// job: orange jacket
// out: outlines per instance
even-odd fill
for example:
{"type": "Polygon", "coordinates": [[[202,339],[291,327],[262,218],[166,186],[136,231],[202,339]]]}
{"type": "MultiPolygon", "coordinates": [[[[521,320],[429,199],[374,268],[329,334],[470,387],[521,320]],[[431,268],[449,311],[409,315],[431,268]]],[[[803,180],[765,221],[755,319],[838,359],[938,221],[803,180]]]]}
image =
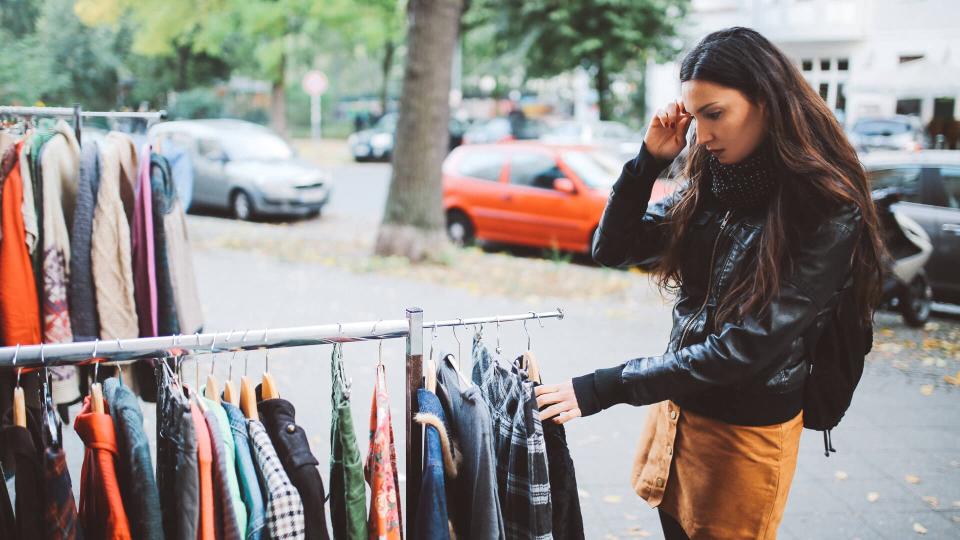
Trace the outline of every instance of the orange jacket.
{"type": "Polygon", "coordinates": [[[86,446],[86,450],[82,466],[79,508],[79,519],[86,537],[108,540],[130,540],[131,534],[128,519],[124,509],[116,473],[117,445],[113,419],[107,413],[93,413],[90,399],[88,395],[84,400],[83,408],[75,420],[74,428],[86,446]]]}
{"type": "Polygon", "coordinates": [[[23,144],[22,140],[15,147],[12,166],[3,183],[1,213],[3,237],[0,241],[0,337],[4,345],[29,344],[40,344],[41,336],[39,306],[36,286],[29,253],[27,249],[22,210],[23,188],[20,167],[17,158],[23,144]]]}

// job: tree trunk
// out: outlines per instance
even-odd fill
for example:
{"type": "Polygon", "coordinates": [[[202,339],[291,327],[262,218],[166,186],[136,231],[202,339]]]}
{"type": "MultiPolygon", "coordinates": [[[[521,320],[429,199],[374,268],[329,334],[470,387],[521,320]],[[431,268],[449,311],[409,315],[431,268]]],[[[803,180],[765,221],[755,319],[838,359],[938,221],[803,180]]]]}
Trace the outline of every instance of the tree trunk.
{"type": "Polygon", "coordinates": [[[441,168],[448,144],[449,98],[452,62],[459,29],[463,0],[410,0],[408,7],[408,47],[398,119],[391,183],[383,220],[376,243],[376,253],[383,256],[396,255],[415,261],[440,261],[448,245],[445,234],[441,186],[441,168]]]}
{"type": "Polygon", "coordinates": [[[279,73],[275,75],[275,79],[272,83],[271,92],[271,109],[270,120],[271,128],[283,137],[287,137],[286,99],[285,101],[285,68],[286,56],[284,53],[281,57],[278,69],[279,73]]]}
{"type": "Polygon", "coordinates": [[[595,77],[595,81],[598,98],[598,104],[600,120],[610,120],[612,115],[612,104],[610,100],[609,76],[605,68],[603,59],[601,56],[597,63],[597,72],[595,77]]]}
{"type": "Polygon", "coordinates": [[[381,114],[387,113],[388,98],[389,76],[392,67],[396,46],[392,40],[388,40],[385,45],[385,49],[381,67],[382,71],[382,79],[379,99],[381,108],[380,107],[381,114]]]}

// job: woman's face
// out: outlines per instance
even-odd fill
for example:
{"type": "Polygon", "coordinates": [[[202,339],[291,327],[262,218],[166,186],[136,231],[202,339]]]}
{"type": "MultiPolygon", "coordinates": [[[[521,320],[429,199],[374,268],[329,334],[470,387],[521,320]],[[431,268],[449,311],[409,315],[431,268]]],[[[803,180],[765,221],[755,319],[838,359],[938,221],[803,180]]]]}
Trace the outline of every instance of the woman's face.
{"type": "Polygon", "coordinates": [[[762,106],[752,102],[738,90],[707,81],[691,80],[682,83],[681,89],[684,109],[696,119],[696,143],[703,145],[723,164],[730,164],[738,162],[750,155],[761,142],[765,133],[764,111],[762,106]]]}

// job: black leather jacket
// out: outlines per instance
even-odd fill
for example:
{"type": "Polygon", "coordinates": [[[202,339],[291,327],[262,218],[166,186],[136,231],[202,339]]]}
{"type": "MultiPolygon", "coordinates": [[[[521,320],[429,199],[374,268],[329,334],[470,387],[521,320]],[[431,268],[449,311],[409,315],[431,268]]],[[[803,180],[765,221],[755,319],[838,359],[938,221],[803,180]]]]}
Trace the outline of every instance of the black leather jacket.
{"type": "MultiPolygon", "coordinates": [[[[749,271],[764,227],[763,212],[726,211],[717,204],[702,206],[693,217],[688,247],[680,268],[682,282],[673,311],[673,329],[664,355],[633,359],[623,364],[574,379],[574,389],[583,417],[618,403],[643,405],[671,399],[683,408],[736,425],[767,425],[788,421],[802,410],[803,385],[809,370],[809,349],[803,339],[813,325],[822,325],[828,313],[827,304],[848,280],[853,250],[858,241],[862,219],[857,207],[843,207],[819,220],[791,250],[793,264],[782,273],[779,293],[761,316],[747,316],[737,323],[725,323],[716,329],[715,314],[718,301],[738,277],[749,271]]],[[[644,147],[636,158],[627,163],[611,194],[593,242],[593,259],[607,267],[639,266],[649,268],[655,265],[666,245],[667,227],[661,226],[680,191],[653,205],[648,205],[654,181],[669,162],[654,159],[644,147]]]]}

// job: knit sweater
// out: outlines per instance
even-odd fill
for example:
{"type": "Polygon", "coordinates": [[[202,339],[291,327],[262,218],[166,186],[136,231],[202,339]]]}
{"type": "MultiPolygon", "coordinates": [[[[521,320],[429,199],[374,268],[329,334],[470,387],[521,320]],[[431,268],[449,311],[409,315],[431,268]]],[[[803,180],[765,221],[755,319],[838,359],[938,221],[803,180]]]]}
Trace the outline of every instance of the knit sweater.
{"type": "Polygon", "coordinates": [[[70,281],[68,292],[70,308],[70,317],[75,339],[79,341],[90,341],[100,337],[95,290],[91,262],[91,244],[94,212],[97,205],[97,191],[99,187],[99,148],[95,141],[83,144],[81,155],[78,188],[71,233],[70,281]]]}
{"type": "Polygon", "coordinates": [[[136,173],[136,152],[133,141],[126,134],[110,132],[100,147],[100,184],[97,194],[97,205],[94,212],[91,245],[91,261],[101,339],[130,338],[138,337],[139,331],[135,300],[132,264],[130,219],[133,211],[133,195],[136,173]],[[130,212],[126,212],[128,199],[130,212]]]}

